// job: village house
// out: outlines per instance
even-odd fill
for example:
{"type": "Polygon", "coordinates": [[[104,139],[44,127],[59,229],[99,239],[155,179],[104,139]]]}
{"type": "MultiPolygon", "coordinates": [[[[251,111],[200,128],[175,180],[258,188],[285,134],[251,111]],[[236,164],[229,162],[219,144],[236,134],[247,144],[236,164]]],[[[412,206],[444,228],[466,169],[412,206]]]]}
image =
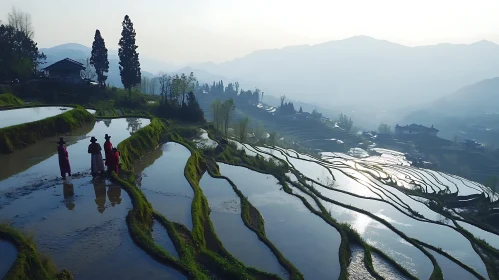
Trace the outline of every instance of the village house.
{"type": "Polygon", "coordinates": [[[70,83],[83,83],[84,79],[81,73],[87,68],[83,64],[77,61],[67,58],[63,59],[50,65],[42,69],[45,73],[46,76],[50,79],[58,80],[58,81],[70,83]]]}
{"type": "Polygon", "coordinates": [[[400,135],[424,135],[436,137],[439,130],[434,128],[433,125],[429,128],[422,125],[413,124],[404,126],[399,126],[398,123],[395,127],[395,134],[400,135]]]}

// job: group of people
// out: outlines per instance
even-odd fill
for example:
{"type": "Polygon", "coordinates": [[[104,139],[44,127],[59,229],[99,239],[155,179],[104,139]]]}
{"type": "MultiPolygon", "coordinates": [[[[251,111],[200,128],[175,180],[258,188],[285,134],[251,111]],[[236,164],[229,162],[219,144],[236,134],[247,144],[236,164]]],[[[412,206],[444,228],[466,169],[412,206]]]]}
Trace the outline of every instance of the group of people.
{"type": "MultiPolygon", "coordinates": [[[[94,178],[99,175],[104,174],[105,170],[104,165],[106,165],[109,173],[113,171],[118,174],[120,159],[120,155],[116,148],[114,148],[110,140],[112,137],[107,134],[105,134],[104,150],[106,158],[104,160],[101,153],[102,149],[101,145],[98,143],[96,138],[92,136],[90,140],[91,144],[88,146],[88,153],[91,154],[91,173],[94,178]]],[[[69,160],[69,156],[67,150],[65,146],[65,142],[62,136],[58,142],[59,146],[57,148],[59,161],[59,165],[62,178],[65,179],[67,174],[71,177],[71,169],[69,160]]]]}

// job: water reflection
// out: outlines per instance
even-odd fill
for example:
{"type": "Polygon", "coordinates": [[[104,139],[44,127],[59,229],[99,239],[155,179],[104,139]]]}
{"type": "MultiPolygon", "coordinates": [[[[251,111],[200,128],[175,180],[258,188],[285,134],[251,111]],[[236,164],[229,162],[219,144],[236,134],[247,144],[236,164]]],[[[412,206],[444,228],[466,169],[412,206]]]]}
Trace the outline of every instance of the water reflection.
{"type": "Polygon", "coordinates": [[[105,212],[106,194],[106,185],[104,180],[96,179],[97,180],[92,180],[92,184],[94,185],[95,198],[95,202],[97,205],[97,210],[101,213],[105,212]]]}
{"type": "Polygon", "coordinates": [[[74,197],[74,187],[73,183],[67,182],[63,182],[63,193],[65,204],[68,210],[72,210],[75,208],[74,197]]]}
{"type": "Polygon", "coordinates": [[[30,108],[23,108],[19,109],[5,110],[0,112],[0,118],[2,121],[0,125],[0,128],[21,124],[23,123],[36,121],[50,117],[58,115],[67,111],[71,107],[34,107],[30,108]]]}
{"type": "Polygon", "coordinates": [[[107,194],[109,201],[111,202],[111,206],[113,207],[117,204],[119,204],[122,202],[121,193],[121,187],[119,186],[109,186],[107,194]]]}
{"type": "Polygon", "coordinates": [[[107,127],[109,127],[112,121],[112,119],[104,119],[103,122],[106,126],[107,127]]]}
{"type": "Polygon", "coordinates": [[[130,133],[130,135],[134,133],[142,127],[141,119],[137,118],[126,118],[126,122],[128,123],[128,129],[130,133]]]}

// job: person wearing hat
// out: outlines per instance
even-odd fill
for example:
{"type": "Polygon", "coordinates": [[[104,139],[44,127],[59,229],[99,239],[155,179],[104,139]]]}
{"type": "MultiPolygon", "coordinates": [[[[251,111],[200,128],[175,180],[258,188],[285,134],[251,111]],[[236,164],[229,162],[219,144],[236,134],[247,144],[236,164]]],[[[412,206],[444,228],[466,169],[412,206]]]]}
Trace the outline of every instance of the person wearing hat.
{"type": "Polygon", "coordinates": [[[71,175],[71,169],[67,150],[65,146],[64,147],[65,142],[62,136],[57,143],[59,144],[57,148],[58,154],[59,163],[60,171],[62,178],[65,179],[66,177],[66,172],[70,177],[71,175]]]}
{"type": "Polygon", "coordinates": [[[108,157],[106,163],[108,167],[108,171],[110,175],[113,171],[117,174],[118,174],[119,170],[120,157],[119,153],[116,148],[113,148],[110,155],[108,157]]]}
{"type": "Polygon", "coordinates": [[[97,143],[97,139],[96,138],[92,136],[90,140],[91,144],[88,147],[88,153],[91,154],[91,172],[93,177],[95,177],[98,175],[102,174],[104,171],[104,167],[102,155],[101,153],[102,149],[101,145],[97,143]]]}
{"type": "Polygon", "coordinates": [[[105,134],[105,140],[106,140],[104,144],[105,157],[106,157],[105,161],[105,165],[107,166],[108,171],[111,171],[112,167],[110,164],[109,160],[113,155],[113,145],[110,141],[111,136],[110,136],[107,134],[105,134]]]}

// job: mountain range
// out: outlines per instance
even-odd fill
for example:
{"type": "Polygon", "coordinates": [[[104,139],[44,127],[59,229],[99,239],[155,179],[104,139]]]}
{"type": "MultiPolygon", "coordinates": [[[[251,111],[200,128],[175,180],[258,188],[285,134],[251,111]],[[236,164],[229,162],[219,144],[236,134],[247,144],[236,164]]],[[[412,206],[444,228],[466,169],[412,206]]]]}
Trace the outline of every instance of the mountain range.
{"type": "MultiPolygon", "coordinates": [[[[352,117],[358,126],[374,128],[381,122],[394,124],[411,113],[436,104],[437,108],[446,109],[441,104],[454,99],[455,107],[462,100],[469,100],[469,94],[460,99],[456,97],[464,92],[478,90],[478,87],[459,89],[483,80],[499,76],[499,45],[488,41],[481,41],[471,44],[441,44],[428,46],[410,47],[365,36],[357,36],[342,40],[332,41],[315,45],[302,45],[286,47],[281,49],[258,50],[243,57],[220,63],[209,62],[194,64],[181,68],[177,66],[141,55],[140,58],[144,76],[151,76],[160,71],[173,73],[193,71],[200,81],[209,83],[220,80],[227,82],[239,81],[242,88],[249,89],[257,87],[264,91],[267,100],[276,103],[276,97],[286,95],[289,100],[298,100],[306,104],[310,104],[309,108],[318,107],[328,116],[345,113],[352,117]],[[450,94],[459,90],[454,96],[450,94]]],[[[51,63],[66,57],[79,60],[89,57],[91,48],[81,45],[71,43],[41,50],[48,56],[47,62],[51,63]]],[[[116,86],[122,86],[119,76],[117,50],[109,50],[110,65],[109,82],[116,86]]],[[[484,100],[476,100],[475,109],[484,100]]]]}
{"type": "Polygon", "coordinates": [[[443,97],[429,104],[422,109],[412,112],[403,118],[400,122],[402,124],[416,123],[428,126],[433,125],[440,130],[439,136],[449,139],[456,137],[463,138],[474,139],[488,144],[499,145],[499,106],[499,78],[491,78],[464,87],[452,94],[443,97]]]}
{"type": "Polygon", "coordinates": [[[383,110],[405,107],[415,107],[430,103],[467,85],[489,78],[499,76],[499,46],[489,41],[481,41],[471,44],[444,44],[416,47],[410,47],[365,36],[356,36],[344,40],[332,41],[316,45],[304,45],[275,49],[256,51],[244,57],[217,64],[211,62],[192,65],[193,68],[228,77],[256,85],[266,92],[276,96],[285,95],[290,98],[325,106],[351,106],[360,110],[367,106],[383,110]]]}

